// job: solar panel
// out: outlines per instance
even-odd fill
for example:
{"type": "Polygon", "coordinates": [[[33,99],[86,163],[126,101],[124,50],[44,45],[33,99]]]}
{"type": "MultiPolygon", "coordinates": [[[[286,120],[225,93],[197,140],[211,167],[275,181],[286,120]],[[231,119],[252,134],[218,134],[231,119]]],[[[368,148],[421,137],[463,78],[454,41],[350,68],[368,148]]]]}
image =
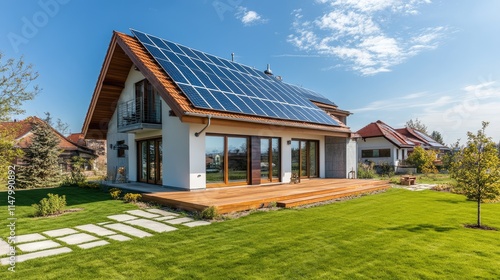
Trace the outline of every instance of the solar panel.
{"type": "Polygon", "coordinates": [[[314,101],[334,105],[330,100],[312,91],[296,86],[285,83],[260,71],[247,66],[168,41],[136,30],[131,30],[134,35],[178,86],[195,107],[221,111],[298,121],[335,125],[340,125],[325,112],[310,101],[314,101]]]}

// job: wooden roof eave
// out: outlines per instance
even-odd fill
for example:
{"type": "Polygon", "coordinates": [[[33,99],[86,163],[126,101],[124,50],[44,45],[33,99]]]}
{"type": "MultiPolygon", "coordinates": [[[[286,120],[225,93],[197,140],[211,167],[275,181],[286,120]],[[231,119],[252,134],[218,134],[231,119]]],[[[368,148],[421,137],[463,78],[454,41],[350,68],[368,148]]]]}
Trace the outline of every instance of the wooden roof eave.
{"type": "Polygon", "coordinates": [[[116,47],[116,43],[117,37],[114,33],[111,40],[98,78],[92,97],[82,128],[82,133],[86,139],[87,134],[95,109],[98,100],[100,96],[101,89],[107,73],[114,52],[116,47]]]}
{"type": "MultiPolygon", "coordinates": [[[[269,123],[244,119],[237,119],[220,116],[211,116],[211,125],[219,125],[233,127],[242,127],[244,123],[244,128],[250,128],[261,129],[266,128],[275,131],[298,132],[304,133],[306,130],[312,134],[327,136],[329,136],[349,138],[352,132],[348,128],[327,126],[317,127],[319,126],[311,127],[307,127],[302,123],[298,123],[295,125],[286,124],[281,126],[279,122],[273,123],[269,123]]],[[[181,117],[181,121],[186,123],[207,124],[208,120],[208,115],[186,112],[185,116],[181,117]]]]}

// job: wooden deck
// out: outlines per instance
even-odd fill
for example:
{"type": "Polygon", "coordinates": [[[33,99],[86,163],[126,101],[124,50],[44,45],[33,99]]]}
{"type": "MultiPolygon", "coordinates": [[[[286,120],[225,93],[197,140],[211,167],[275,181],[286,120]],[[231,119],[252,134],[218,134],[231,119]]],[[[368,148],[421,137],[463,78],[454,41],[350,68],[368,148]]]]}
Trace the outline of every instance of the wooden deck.
{"type": "Polygon", "coordinates": [[[297,184],[286,184],[267,186],[253,186],[235,187],[203,190],[197,191],[167,192],[143,194],[143,200],[158,203],[162,205],[192,211],[201,211],[211,206],[216,206],[220,214],[259,208],[266,206],[271,202],[276,202],[277,206],[286,208],[344,197],[377,191],[386,189],[390,187],[388,181],[374,180],[346,179],[310,179],[297,184]]]}

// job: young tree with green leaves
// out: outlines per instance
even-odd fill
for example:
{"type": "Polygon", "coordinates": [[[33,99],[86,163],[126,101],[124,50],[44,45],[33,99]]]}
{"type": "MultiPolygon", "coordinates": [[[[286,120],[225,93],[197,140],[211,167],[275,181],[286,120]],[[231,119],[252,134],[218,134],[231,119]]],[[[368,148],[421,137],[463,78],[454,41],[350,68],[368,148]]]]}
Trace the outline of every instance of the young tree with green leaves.
{"type": "Polygon", "coordinates": [[[451,165],[450,173],[452,177],[457,180],[457,188],[463,192],[468,199],[477,201],[477,227],[482,227],[481,220],[481,203],[487,200],[491,200],[500,196],[500,159],[496,147],[496,143],[493,142],[491,138],[487,137],[485,131],[489,122],[482,122],[482,129],[475,134],[467,132],[468,140],[466,146],[455,154],[454,161],[451,165]]]}
{"type": "Polygon", "coordinates": [[[9,59],[5,60],[3,55],[0,51],[0,121],[8,121],[13,115],[25,113],[21,108],[21,105],[26,101],[31,100],[41,91],[37,85],[30,87],[30,84],[38,77],[38,73],[33,71],[33,67],[31,64],[26,65],[22,56],[19,60],[9,59]]]}
{"type": "Polygon", "coordinates": [[[418,146],[414,148],[412,153],[408,157],[406,161],[417,168],[417,172],[426,174],[433,173],[437,173],[437,170],[434,164],[434,160],[436,160],[436,153],[431,150],[426,150],[421,147],[422,146],[418,146]]]}
{"type": "Polygon", "coordinates": [[[421,122],[417,117],[415,120],[411,119],[408,121],[407,121],[405,126],[414,130],[415,130],[419,131],[428,135],[428,130],[426,125],[421,122]]]}
{"type": "Polygon", "coordinates": [[[440,132],[436,131],[433,131],[430,136],[433,139],[437,142],[443,145],[445,145],[443,138],[440,132]]]}
{"type": "Polygon", "coordinates": [[[31,188],[52,187],[58,185],[61,179],[59,163],[58,162],[61,151],[58,146],[60,141],[49,125],[42,121],[34,119],[32,121],[32,131],[33,135],[30,141],[30,145],[25,150],[25,155],[23,159],[25,163],[20,169],[19,176],[17,182],[19,188],[31,188]]]}

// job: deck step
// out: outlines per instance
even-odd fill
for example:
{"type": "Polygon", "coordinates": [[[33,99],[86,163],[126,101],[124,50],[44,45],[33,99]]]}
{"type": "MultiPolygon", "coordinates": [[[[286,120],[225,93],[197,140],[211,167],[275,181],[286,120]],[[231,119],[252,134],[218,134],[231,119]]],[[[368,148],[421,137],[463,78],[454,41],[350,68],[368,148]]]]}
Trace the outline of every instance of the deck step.
{"type": "Polygon", "coordinates": [[[342,190],[338,191],[334,191],[322,194],[311,195],[307,196],[303,196],[291,199],[283,200],[277,202],[277,206],[280,207],[289,208],[313,203],[326,201],[334,199],[339,198],[366,193],[374,192],[375,191],[384,190],[390,188],[390,185],[380,185],[376,186],[362,187],[361,188],[342,190]]]}

